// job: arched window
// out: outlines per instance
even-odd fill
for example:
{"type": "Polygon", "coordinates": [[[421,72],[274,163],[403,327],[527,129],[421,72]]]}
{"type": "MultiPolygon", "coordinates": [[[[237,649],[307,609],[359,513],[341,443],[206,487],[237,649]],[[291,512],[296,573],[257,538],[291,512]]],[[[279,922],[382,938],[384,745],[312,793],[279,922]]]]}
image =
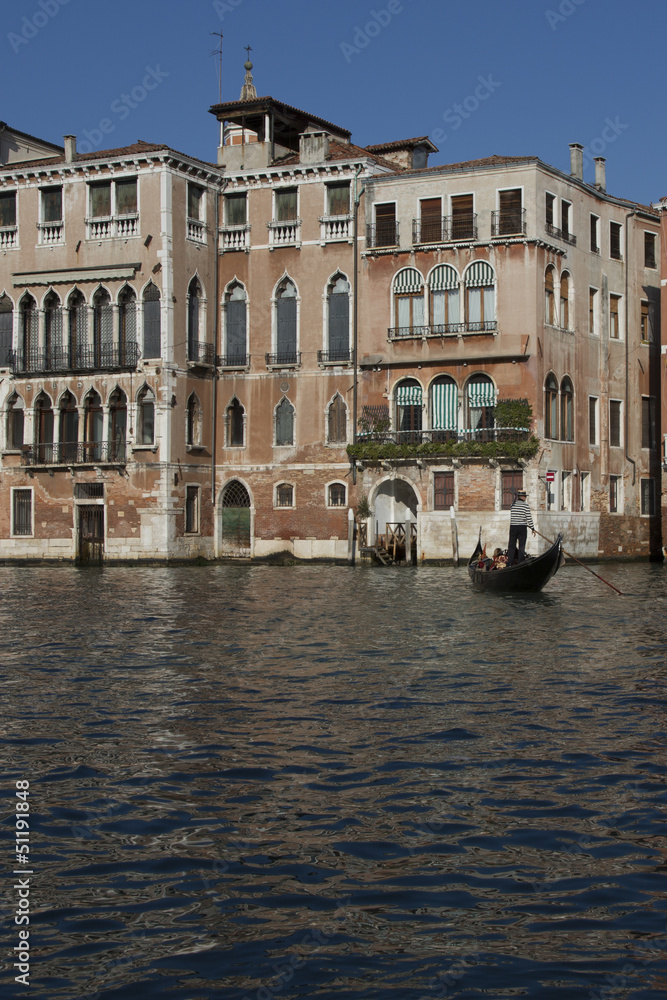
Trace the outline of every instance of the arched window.
{"type": "Polygon", "coordinates": [[[34,368],[37,363],[37,356],[39,348],[38,337],[38,314],[36,301],[31,295],[27,294],[20,301],[20,341],[24,364],[30,368],[34,368]]]}
{"type": "Polygon", "coordinates": [[[18,450],[22,448],[24,444],[24,403],[21,397],[15,392],[8,398],[7,406],[6,445],[9,450],[18,450]]]}
{"type": "Polygon", "coordinates": [[[494,424],[495,386],[489,375],[479,374],[471,377],[467,384],[465,398],[467,414],[466,413],[467,428],[473,431],[481,431],[493,428],[494,424]]]}
{"type": "Polygon", "coordinates": [[[68,350],[67,367],[81,367],[85,362],[87,351],[87,310],[84,298],[80,291],[76,290],[68,297],[68,350]]]}
{"type": "Polygon", "coordinates": [[[554,277],[555,271],[553,267],[549,266],[546,271],[545,278],[545,323],[549,325],[555,325],[555,306],[554,277]]]}
{"type": "Polygon", "coordinates": [[[186,406],[186,445],[190,447],[196,447],[201,446],[202,440],[202,408],[198,396],[193,392],[188,398],[186,406]]]}
{"type": "Polygon", "coordinates": [[[113,362],[113,314],[109,292],[100,287],[95,293],[93,297],[93,367],[107,366],[113,362]]]}
{"type": "Polygon", "coordinates": [[[545,383],[545,407],[544,428],[545,438],[558,440],[558,385],[554,375],[551,372],[547,377],[545,383]]]}
{"type": "Polygon", "coordinates": [[[434,268],[429,276],[430,302],[430,317],[432,333],[441,334],[458,332],[460,321],[460,295],[459,276],[457,272],[452,266],[443,264],[434,268]]]}
{"type": "Polygon", "coordinates": [[[127,403],[127,398],[125,394],[120,388],[116,387],[109,398],[109,452],[111,461],[125,462],[126,458],[127,403]]]}
{"type": "Polygon", "coordinates": [[[61,396],[59,407],[59,436],[61,456],[62,461],[69,462],[77,462],[78,442],[78,433],[79,419],[77,403],[73,394],[68,390],[61,396]]]}
{"type": "Polygon", "coordinates": [[[280,507],[294,507],[294,488],[292,484],[286,483],[280,483],[276,485],[275,500],[275,506],[280,507]]]}
{"type": "Polygon", "coordinates": [[[327,298],[328,312],[328,325],[327,348],[329,361],[348,361],[350,357],[349,318],[349,294],[350,286],[345,276],[337,274],[329,285],[327,298]]]}
{"type": "Polygon", "coordinates": [[[395,335],[399,337],[414,334],[421,335],[424,322],[424,296],[423,279],[421,274],[416,268],[407,268],[398,272],[393,281],[395,327],[397,328],[395,335]]]}
{"type": "Polygon", "coordinates": [[[347,406],[340,393],[336,393],[328,407],[327,416],[327,443],[332,444],[347,444],[347,406]]]}
{"type": "Polygon", "coordinates": [[[90,390],[87,394],[84,401],[84,450],[86,461],[100,461],[102,457],[103,425],[104,418],[101,397],[95,390],[90,390]]]}
{"type": "Polygon", "coordinates": [[[201,285],[197,278],[193,278],[188,287],[187,335],[188,355],[188,360],[195,362],[200,361],[200,353],[199,349],[200,341],[200,311],[201,285]]]}
{"type": "Polygon", "coordinates": [[[493,268],[485,261],[478,260],[469,265],[465,273],[464,278],[466,297],[466,328],[470,331],[477,332],[494,330],[496,326],[495,303],[495,274],[493,268]]]}
{"type": "Polygon", "coordinates": [[[574,441],[573,404],[573,386],[569,377],[564,377],[561,382],[561,421],[560,428],[562,441],[574,441]]]}
{"type": "Polygon", "coordinates": [[[159,290],[155,284],[151,282],[146,288],[143,295],[143,359],[156,359],[161,357],[161,298],[159,290]]]}
{"type": "Polygon", "coordinates": [[[44,345],[45,363],[47,370],[57,370],[63,367],[62,344],[62,311],[60,299],[52,289],[45,298],[44,303],[44,345]]]}
{"type": "Polygon", "coordinates": [[[458,426],[458,388],[455,381],[450,376],[440,376],[431,383],[429,395],[430,399],[430,424],[433,434],[433,441],[443,441],[456,434],[458,426]]]}
{"type": "Polygon", "coordinates": [[[345,483],[339,482],[328,484],[327,493],[327,506],[334,507],[345,507],[347,502],[346,487],[345,483]]]}
{"type": "Polygon", "coordinates": [[[144,385],[137,396],[138,412],[137,440],[140,445],[153,445],[155,432],[155,395],[148,385],[144,385]]]}
{"type": "Polygon", "coordinates": [[[45,393],[41,391],[34,403],[34,438],[37,461],[43,463],[51,463],[53,459],[53,443],[54,417],[51,398],[45,393]]]}
{"type": "Polygon", "coordinates": [[[285,278],[278,287],[275,305],[276,333],[276,346],[277,364],[295,364],[297,360],[297,294],[296,287],[290,279],[285,278]]]}
{"type": "Polygon", "coordinates": [[[226,421],[227,443],[227,447],[243,447],[245,443],[245,412],[244,408],[238,399],[234,398],[226,409],[226,421]]]}
{"type": "Polygon", "coordinates": [[[394,391],[394,395],[396,411],[396,419],[397,441],[401,443],[421,442],[422,416],[422,386],[414,379],[405,379],[397,384],[394,391]]]}
{"type": "Polygon", "coordinates": [[[225,296],[225,352],[224,365],[247,365],[247,306],[245,288],[236,281],[228,290],[225,296]]]}
{"type": "Polygon", "coordinates": [[[13,305],[8,296],[3,294],[0,298],[0,366],[10,365],[12,358],[13,336],[13,305]]]}
{"type": "Polygon", "coordinates": [[[136,363],[136,292],[126,284],[121,290],[118,296],[119,328],[119,362],[122,366],[127,363],[136,363]]]}
{"type": "Polygon", "coordinates": [[[275,440],[276,446],[292,446],[294,443],[294,418],[295,412],[293,406],[287,398],[283,398],[276,408],[275,413],[275,440]]]}
{"type": "Polygon", "coordinates": [[[569,311],[569,276],[568,272],[563,272],[561,277],[560,286],[560,327],[566,330],[570,330],[569,311]]]}

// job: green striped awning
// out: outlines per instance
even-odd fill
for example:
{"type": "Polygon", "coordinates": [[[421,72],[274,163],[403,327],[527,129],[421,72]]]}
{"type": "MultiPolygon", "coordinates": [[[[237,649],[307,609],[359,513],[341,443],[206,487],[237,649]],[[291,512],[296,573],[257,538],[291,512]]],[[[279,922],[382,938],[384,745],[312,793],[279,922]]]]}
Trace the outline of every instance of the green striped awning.
{"type": "Polygon", "coordinates": [[[444,264],[436,267],[432,270],[429,279],[429,285],[432,291],[438,291],[456,289],[459,287],[459,277],[455,269],[449,265],[444,264]]]}
{"type": "Polygon", "coordinates": [[[485,261],[476,261],[469,267],[465,273],[465,283],[467,287],[479,287],[493,285],[495,281],[495,276],[492,267],[485,261]]]}
{"type": "Polygon", "coordinates": [[[396,404],[400,406],[417,405],[422,405],[422,389],[420,385],[402,384],[397,387],[395,396],[396,404]]]}
{"type": "Polygon", "coordinates": [[[452,382],[435,382],[431,388],[431,426],[433,430],[455,430],[457,426],[458,392],[456,384],[452,382]]]}
{"type": "Polygon", "coordinates": [[[470,382],[467,388],[468,404],[473,407],[480,407],[493,406],[495,402],[495,385],[490,381],[478,382],[470,382]]]}
{"type": "Polygon", "coordinates": [[[405,294],[419,292],[422,288],[424,283],[423,278],[420,272],[413,268],[407,268],[402,270],[395,276],[393,284],[393,292],[400,294],[405,294]]]}

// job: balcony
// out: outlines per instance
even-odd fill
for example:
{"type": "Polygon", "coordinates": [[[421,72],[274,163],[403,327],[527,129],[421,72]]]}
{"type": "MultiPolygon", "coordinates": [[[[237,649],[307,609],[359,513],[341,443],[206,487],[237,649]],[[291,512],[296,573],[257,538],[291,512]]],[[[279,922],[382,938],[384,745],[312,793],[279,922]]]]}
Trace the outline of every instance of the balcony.
{"type": "Polygon", "coordinates": [[[197,219],[187,218],[186,225],[186,230],[187,238],[199,243],[206,243],[206,232],[205,223],[197,219]]]}
{"type": "Polygon", "coordinates": [[[351,361],[351,352],[349,347],[326,351],[318,349],[317,356],[317,360],[318,364],[326,366],[331,365],[349,364],[351,361]]]}
{"type": "Polygon", "coordinates": [[[0,250],[12,249],[18,246],[18,229],[16,225],[8,226],[0,227],[0,250]]]}
{"type": "MultiPolygon", "coordinates": [[[[552,224],[547,222],[545,225],[545,229],[548,235],[564,241],[570,245],[575,246],[576,244],[576,236],[568,231],[557,228],[552,224]]],[[[593,251],[599,253],[599,248],[593,251]]]]}
{"type": "Polygon", "coordinates": [[[136,368],[140,357],[139,345],[131,341],[122,347],[110,345],[90,345],[74,348],[57,348],[42,352],[11,351],[8,355],[8,363],[14,375],[25,375],[128,370],[136,368]]]}
{"type": "Polygon", "coordinates": [[[399,225],[397,221],[393,220],[386,220],[366,227],[366,242],[367,248],[376,248],[393,247],[399,245],[399,225]]]}
{"type": "Polygon", "coordinates": [[[64,225],[62,221],[56,222],[42,222],[37,224],[38,230],[38,239],[39,245],[49,245],[62,244],[64,240],[64,225]]]}
{"type": "Polygon", "coordinates": [[[497,320],[446,324],[434,324],[421,326],[388,328],[388,340],[393,341],[415,339],[424,339],[433,337],[460,336],[479,334],[495,334],[497,330],[497,320]]]}
{"type": "Polygon", "coordinates": [[[300,246],[301,220],[296,219],[287,221],[280,222],[274,221],[267,223],[269,234],[269,249],[272,250],[279,247],[300,246]]]}
{"type": "Polygon", "coordinates": [[[139,228],[138,223],[139,217],[138,213],[124,215],[86,219],[86,238],[92,240],[102,240],[133,237],[139,235],[139,228]]]}
{"type": "Polygon", "coordinates": [[[412,219],[412,245],[425,245],[459,241],[460,240],[476,240],[478,236],[477,215],[473,213],[430,219],[412,219]]]}
{"type": "Polygon", "coordinates": [[[214,344],[196,341],[188,341],[187,358],[189,367],[213,367],[215,362],[214,344]]]}
{"type": "Polygon", "coordinates": [[[249,355],[224,355],[218,357],[217,361],[218,367],[228,370],[242,370],[250,368],[251,356],[249,355]]]}
{"type": "Polygon", "coordinates": [[[491,214],[491,234],[492,238],[496,238],[504,236],[512,236],[525,235],[526,229],[526,209],[510,209],[508,210],[493,211],[491,214]]]}
{"type": "Polygon", "coordinates": [[[265,363],[268,368],[295,368],[301,366],[301,353],[295,350],[291,350],[278,353],[267,353],[265,356],[265,363]]]}
{"type": "Polygon", "coordinates": [[[223,253],[237,251],[248,251],[250,248],[250,225],[245,224],[241,225],[227,225],[219,228],[219,251],[223,253]]]}
{"type": "Polygon", "coordinates": [[[503,457],[515,459],[534,457],[539,447],[539,440],[527,429],[507,427],[490,427],[473,429],[388,431],[358,435],[357,444],[348,446],[348,454],[352,457],[373,463],[380,460],[403,459],[411,460],[431,456],[435,457],[490,458],[503,457]]]}
{"type": "Polygon", "coordinates": [[[25,466],[63,466],[101,464],[116,465],[124,465],[127,461],[127,448],[125,441],[101,441],[99,442],[75,442],[39,443],[30,448],[23,448],[21,458],[21,464],[25,466]]]}
{"type": "Polygon", "coordinates": [[[346,213],[345,215],[325,216],[319,218],[321,229],[320,239],[322,243],[348,241],[352,241],[352,215],[346,213]]]}

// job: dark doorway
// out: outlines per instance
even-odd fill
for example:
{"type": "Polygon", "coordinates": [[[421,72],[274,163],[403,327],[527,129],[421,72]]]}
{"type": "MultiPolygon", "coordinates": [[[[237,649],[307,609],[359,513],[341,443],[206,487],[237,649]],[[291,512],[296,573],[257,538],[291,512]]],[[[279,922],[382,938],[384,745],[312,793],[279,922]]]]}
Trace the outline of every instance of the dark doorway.
{"type": "Polygon", "coordinates": [[[77,506],[78,516],[78,546],[77,561],[82,564],[93,565],[101,565],[103,560],[104,536],[104,507],[100,505],[86,505],[77,506]]]}

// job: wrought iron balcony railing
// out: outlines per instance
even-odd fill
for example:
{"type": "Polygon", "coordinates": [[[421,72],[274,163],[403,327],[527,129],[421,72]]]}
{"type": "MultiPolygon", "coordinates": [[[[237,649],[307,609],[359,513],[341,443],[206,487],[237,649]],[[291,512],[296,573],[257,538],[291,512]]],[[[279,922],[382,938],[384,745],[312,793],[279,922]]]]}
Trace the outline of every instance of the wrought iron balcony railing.
{"type": "Polygon", "coordinates": [[[295,350],[293,351],[285,351],[277,353],[268,353],[264,356],[267,367],[298,367],[301,363],[301,353],[295,350]]]}
{"type": "Polygon", "coordinates": [[[32,447],[23,449],[21,463],[26,466],[47,465],[45,466],[84,464],[125,464],[127,460],[127,447],[125,441],[101,441],[97,442],[75,442],[37,443],[32,447]]]}
{"type": "MultiPolygon", "coordinates": [[[[545,223],[545,229],[547,234],[554,237],[562,240],[573,246],[576,245],[576,236],[568,231],[556,227],[550,223],[545,223]]],[[[593,251],[595,252],[599,252],[599,248],[593,251]]]]}
{"type": "Polygon", "coordinates": [[[326,351],[318,350],[317,355],[318,364],[343,364],[351,362],[351,351],[349,347],[326,351]]]}
{"type": "Polygon", "coordinates": [[[121,347],[106,344],[68,348],[53,348],[49,351],[11,351],[8,355],[9,364],[14,374],[33,374],[46,373],[124,370],[136,368],[140,356],[139,345],[130,341],[121,347]]]}
{"type": "Polygon", "coordinates": [[[524,235],[526,230],[525,222],[526,218],[526,209],[513,209],[494,211],[491,214],[491,237],[519,235],[524,235]]]}
{"type": "Polygon", "coordinates": [[[238,369],[247,368],[250,366],[251,356],[246,354],[235,354],[233,355],[223,355],[218,357],[217,362],[220,367],[228,369],[238,369]]]}
{"type": "Polygon", "coordinates": [[[214,345],[208,343],[196,341],[190,341],[188,344],[187,358],[189,365],[196,365],[213,366],[215,359],[214,345]]]}
{"type": "Polygon", "coordinates": [[[387,220],[366,227],[367,234],[366,239],[367,248],[379,248],[397,246],[399,245],[399,225],[397,221],[393,220],[387,220]]]}
{"type": "Polygon", "coordinates": [[[436,324],[417,326],[388,328],[388,340],[421,339],[432,337],[437,337],[465,335],[485,333],[495,333],[498,325],[496,319],[478,322],[472,321],[462,323],[436,324]]]}
{"type": "Polygon", "coordinates": [[[388,431],[364,433],[360,432],[357,437],[359,443],[410,444],[484,442],[496,441],[501,443],[527,441],[531,433],[529,429],[521,428],[486,427],[484,428],[449,429],[419,429],[399,431],[388,431]]]}
{"type": "Polygon", "coordinates": [[[477,214],[469,214],[430,219],[413,219],[412,226],[413,237],[412,241],[414,245],[451,242],[466,239],[478,239],[477,214]]]}

